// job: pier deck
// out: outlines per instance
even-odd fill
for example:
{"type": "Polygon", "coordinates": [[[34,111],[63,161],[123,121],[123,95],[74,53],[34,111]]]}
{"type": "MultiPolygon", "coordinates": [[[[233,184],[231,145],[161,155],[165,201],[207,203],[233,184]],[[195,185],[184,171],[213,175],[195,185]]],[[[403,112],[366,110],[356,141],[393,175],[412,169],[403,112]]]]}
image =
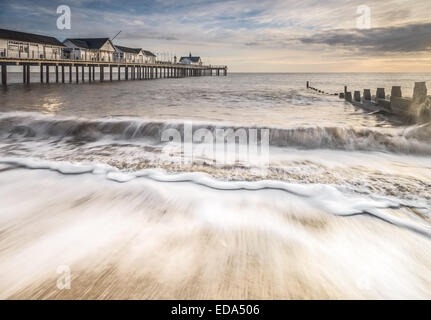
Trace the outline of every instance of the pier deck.
{"type": "Polygon", "coordinates": [[[124,80],[148,80],[162,78],[177,78],[203,76],[211,76],[213,75],[220,76],[221,71],[225,77],[227,74],[227,66],[195,65],[190,64],[154,63],[136,63],[117,61],[99,61],[67,60],[63,59],[55,60],[16,58],[8,58],[2,57],[0,60],[2,85],[7,86],[7,66],[22,66],[23,78],[23,83],[30,84],[30,66],[40,66],[40,83],[50,83],[50,72],[55,71],[55,83],[66,83],[65,75],[67,72],[69,77],[68,82],[85,82],[85,72],[88,71],[88,82],[95,82],[95,67],[99,68],[99,81],[113,81],[113,69],[117,68],[117,80],[121,80],[121,73],[124,69],[124,80]],[[105,69],[108,68],[108,72],[109,78],[105,79],[105,69]]]}

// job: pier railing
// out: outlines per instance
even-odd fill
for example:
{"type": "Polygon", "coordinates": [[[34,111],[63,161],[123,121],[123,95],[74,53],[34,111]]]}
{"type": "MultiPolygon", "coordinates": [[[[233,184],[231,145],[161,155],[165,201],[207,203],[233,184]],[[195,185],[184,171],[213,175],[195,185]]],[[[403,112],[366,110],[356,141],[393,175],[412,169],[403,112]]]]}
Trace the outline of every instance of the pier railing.
{"type": "Polygon", "coordinates": [[[49,83],[50,70],[51,66],[55,71],[55,82],[66,83],[65,72],[68,67],[69,82],[73,82],[73,73],[76,83],[85,81],[85,72],[88,71],[88,82],[95,82],[95,69],[99,67],[99,80],[104,81],[105,68],[109,68],[109,81],[113,81],[113,69],[117,68],[117,79],[121,81],[121,71],[124,70],[124,80],[140,80],[166,78],[178,78],[204,76],[220,75],[221,71],[225,77],[227,74],[227,66],[217,66],[205,65],[185,64],[165,62],[157,62],[153,63],[147,62],[102,61],[61,59],[45,59],[4,57],[0,57],[1,73],[2,85],[7,86],[7,66],[22,66],[23,78],[23,83],[30,84],[30,66],[40,66],[40,83],[44,82],[49,83]]]}

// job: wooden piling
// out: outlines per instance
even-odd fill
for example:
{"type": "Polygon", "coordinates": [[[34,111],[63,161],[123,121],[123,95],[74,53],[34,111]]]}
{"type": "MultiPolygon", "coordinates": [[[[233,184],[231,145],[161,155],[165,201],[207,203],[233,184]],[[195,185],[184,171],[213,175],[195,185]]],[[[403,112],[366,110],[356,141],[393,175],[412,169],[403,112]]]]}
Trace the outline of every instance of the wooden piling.
{"type": "Polygon", "coordinates": [[[363,95],[364,99],[364,100],[371,101],[371,90],[369,89],[364,89],[363,95]]]}
{"type": "Polygon", "coordinates": [[[57,84],[59,81],[59,76],[58,69],[58,65],[56,65],[55,68],[56,82],[57,84]]]}
{"type": "Polygon", "coordinates": [[[352,93],[350,92],[345,92],[345,97],[344,97],[346,101],[351,102],[352,102],[352,93]]]}
{"type": "Polygon", "coordinates": [[[26,78],[27,74],[26,69],[26,65],[22,65],[22,67],[23,73],[22,71],[23,77],[23,83],[24,85],[27,81],[26,78]]]}
{"type": "Polygon", "coordinates": [[[401,86],[392,86],[391,93],[391,98],[394,97],[402,97],[402,95],[401,86]]]}
{"type": "Polygon", "coordinates": [[[69,83],[72,83],[72,65],[69,65],[69,83]]]}
{"type": "Polygon", "coordinates": [[[81,78],[83,84],[85,81],[85,68],[83,64],[81,67],[81,78]]]}
{"type": "Polygon", "coordinates": [[[49,83],[49,71],[50,73],[49,67],[50,67],[47,63],[46,68],[46,83],[49,83]]]}
{"type": "Polygon", "coordinates": [[[79,83],[79,68],[77,64],[75,67],[75,79],[76,83],[79,83]]]}
{"type": "Polygon", "coordinates": [[[65,83],[65,69],[63,64],[61,67],[62,79],[62,83],[65,83]]]}
{"type": "Polygon", "coordinates": [[[361,96],[360,91],[354,91],[354,101],[357,102],[361,102],[361,96]]]}
{"type": "Polygon", "coordinates": [[[7,67],[6,63],[3,63],[1,66],[2,81],[2,85],[5,86],[7,85],[7,67]]]}
{"type": "Polygon", "coordinates": [[[40,83],[43,83],[43,66],[44,65],[40,64],[40,83]]]}
{"type": "Polygon", "coordinates": [[[386,97],[385,92],[385,88],[377,88],[376,93],[376,99],[385,99],[386,97]]]}
{"type": "Polygon", "coordinates": [[[427,95],[427,90],[426,83],[424,82],[415,82],[413,96],[413,101],[418,104],[425,102],[427,95]]]}
{"type": "Polygon", "coordinates": [[[99,78],[100,82],[103,82],[104,80],[104,66],[102,65],[100,65],[99,70],[99,78]]]}
{"type": "Polygon", "coordinates": [[[30,65],[28,65],[27,64],[26,69],[27,77],[26,75],[27,84],[30,84],[31,80],[30,75],[31,77],[30,69],[30,65]]]}

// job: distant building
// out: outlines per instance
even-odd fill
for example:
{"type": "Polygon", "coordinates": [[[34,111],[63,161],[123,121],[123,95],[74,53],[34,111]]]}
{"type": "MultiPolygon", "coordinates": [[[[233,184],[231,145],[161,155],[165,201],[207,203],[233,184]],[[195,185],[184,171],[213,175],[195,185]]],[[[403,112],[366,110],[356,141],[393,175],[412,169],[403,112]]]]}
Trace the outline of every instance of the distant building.
{"type": "Polygon", "coordinates": [[[143,50],[144,55],[145,57],[145,61],[143,62],[148,63],[155,63],[156,61],[156,55],[151,52],[147,50],[143,50]]]}
{"type": "Polygon", "coordinates": [[[61,58],[61,52],[64,45],[54,37],[21,32],[3,29],[0,29],[0,57],[2,57],[32,59],[51,59],[55,60],[61,58]]]}
{"type": "Polygon", "coordinates": [[[152,52],[138,48],[132,48],[121,46],[116,45],[116,50],[115,57],[116,61],[119,61],[131,63],[155,63],[155,62],[156,54],[155,56],[152,52]]]}
{"type": "Polygon", "coordinates": [[[121,46],[115,45],[116,51],[114,55],[115,57],[115,61],[118,61],[132,63],[143,63],[144,61],[144,55],[141,48],[132,48],[121,46]]]}
{"type": "Polygon", "coordinates": [[[200,57],[198,56],[192,56],[191,52],[188,57],[181,57],[179,63],[183,64],[194,65],[202,65],[202,61],[200,57]]]}
{"type": "Polygon", "coordinates": [[[112,43],[109,38],[80,38],[78,39],[66,39],[63,43],[67,48],[63,50],[64,52],[64,58],[74,60],[100,61],[104,61],[109,62],[114,61],[114,54],[116,51],[115,47],[112,43]]]}

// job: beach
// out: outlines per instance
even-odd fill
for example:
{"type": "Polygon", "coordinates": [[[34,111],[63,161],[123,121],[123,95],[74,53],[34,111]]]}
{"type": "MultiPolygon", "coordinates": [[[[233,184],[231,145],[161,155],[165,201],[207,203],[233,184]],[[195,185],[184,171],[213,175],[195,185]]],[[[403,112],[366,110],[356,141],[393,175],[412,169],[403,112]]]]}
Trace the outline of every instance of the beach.
{"type": "Polygon", "coordinates": [[[429,123],[409,124],[361,109],[334,96],[317,94],[305,88],[305,80],[329,92],[341,92],[344,84],[355,90],[401,85],[406,96],[410,95],[415,81],[427,81],[428,74],[232,74],[228,76],[105,83],[11,85],[0,91],[0,227],[0,298],[5,299],[379,299],[431,299],[431,143],[429,123]],[[243,132],[248,136],[256,129],[261,143],[267,135],[268,158],[266,162],[255,161],[259,155],[249,151],[245,160],[221,164],[214,161],[219,155],[217,145],[203,140],[193,144],[193,157],[186,153],[181,143],[163,139],[165,131],[176,132],[183,141],[188,127],[192,134],[202,132],[216,136],[218,130],[243,132]],[[70,271],[70,288],[59,288],[58,281],[65,269],[70,271]]]}

